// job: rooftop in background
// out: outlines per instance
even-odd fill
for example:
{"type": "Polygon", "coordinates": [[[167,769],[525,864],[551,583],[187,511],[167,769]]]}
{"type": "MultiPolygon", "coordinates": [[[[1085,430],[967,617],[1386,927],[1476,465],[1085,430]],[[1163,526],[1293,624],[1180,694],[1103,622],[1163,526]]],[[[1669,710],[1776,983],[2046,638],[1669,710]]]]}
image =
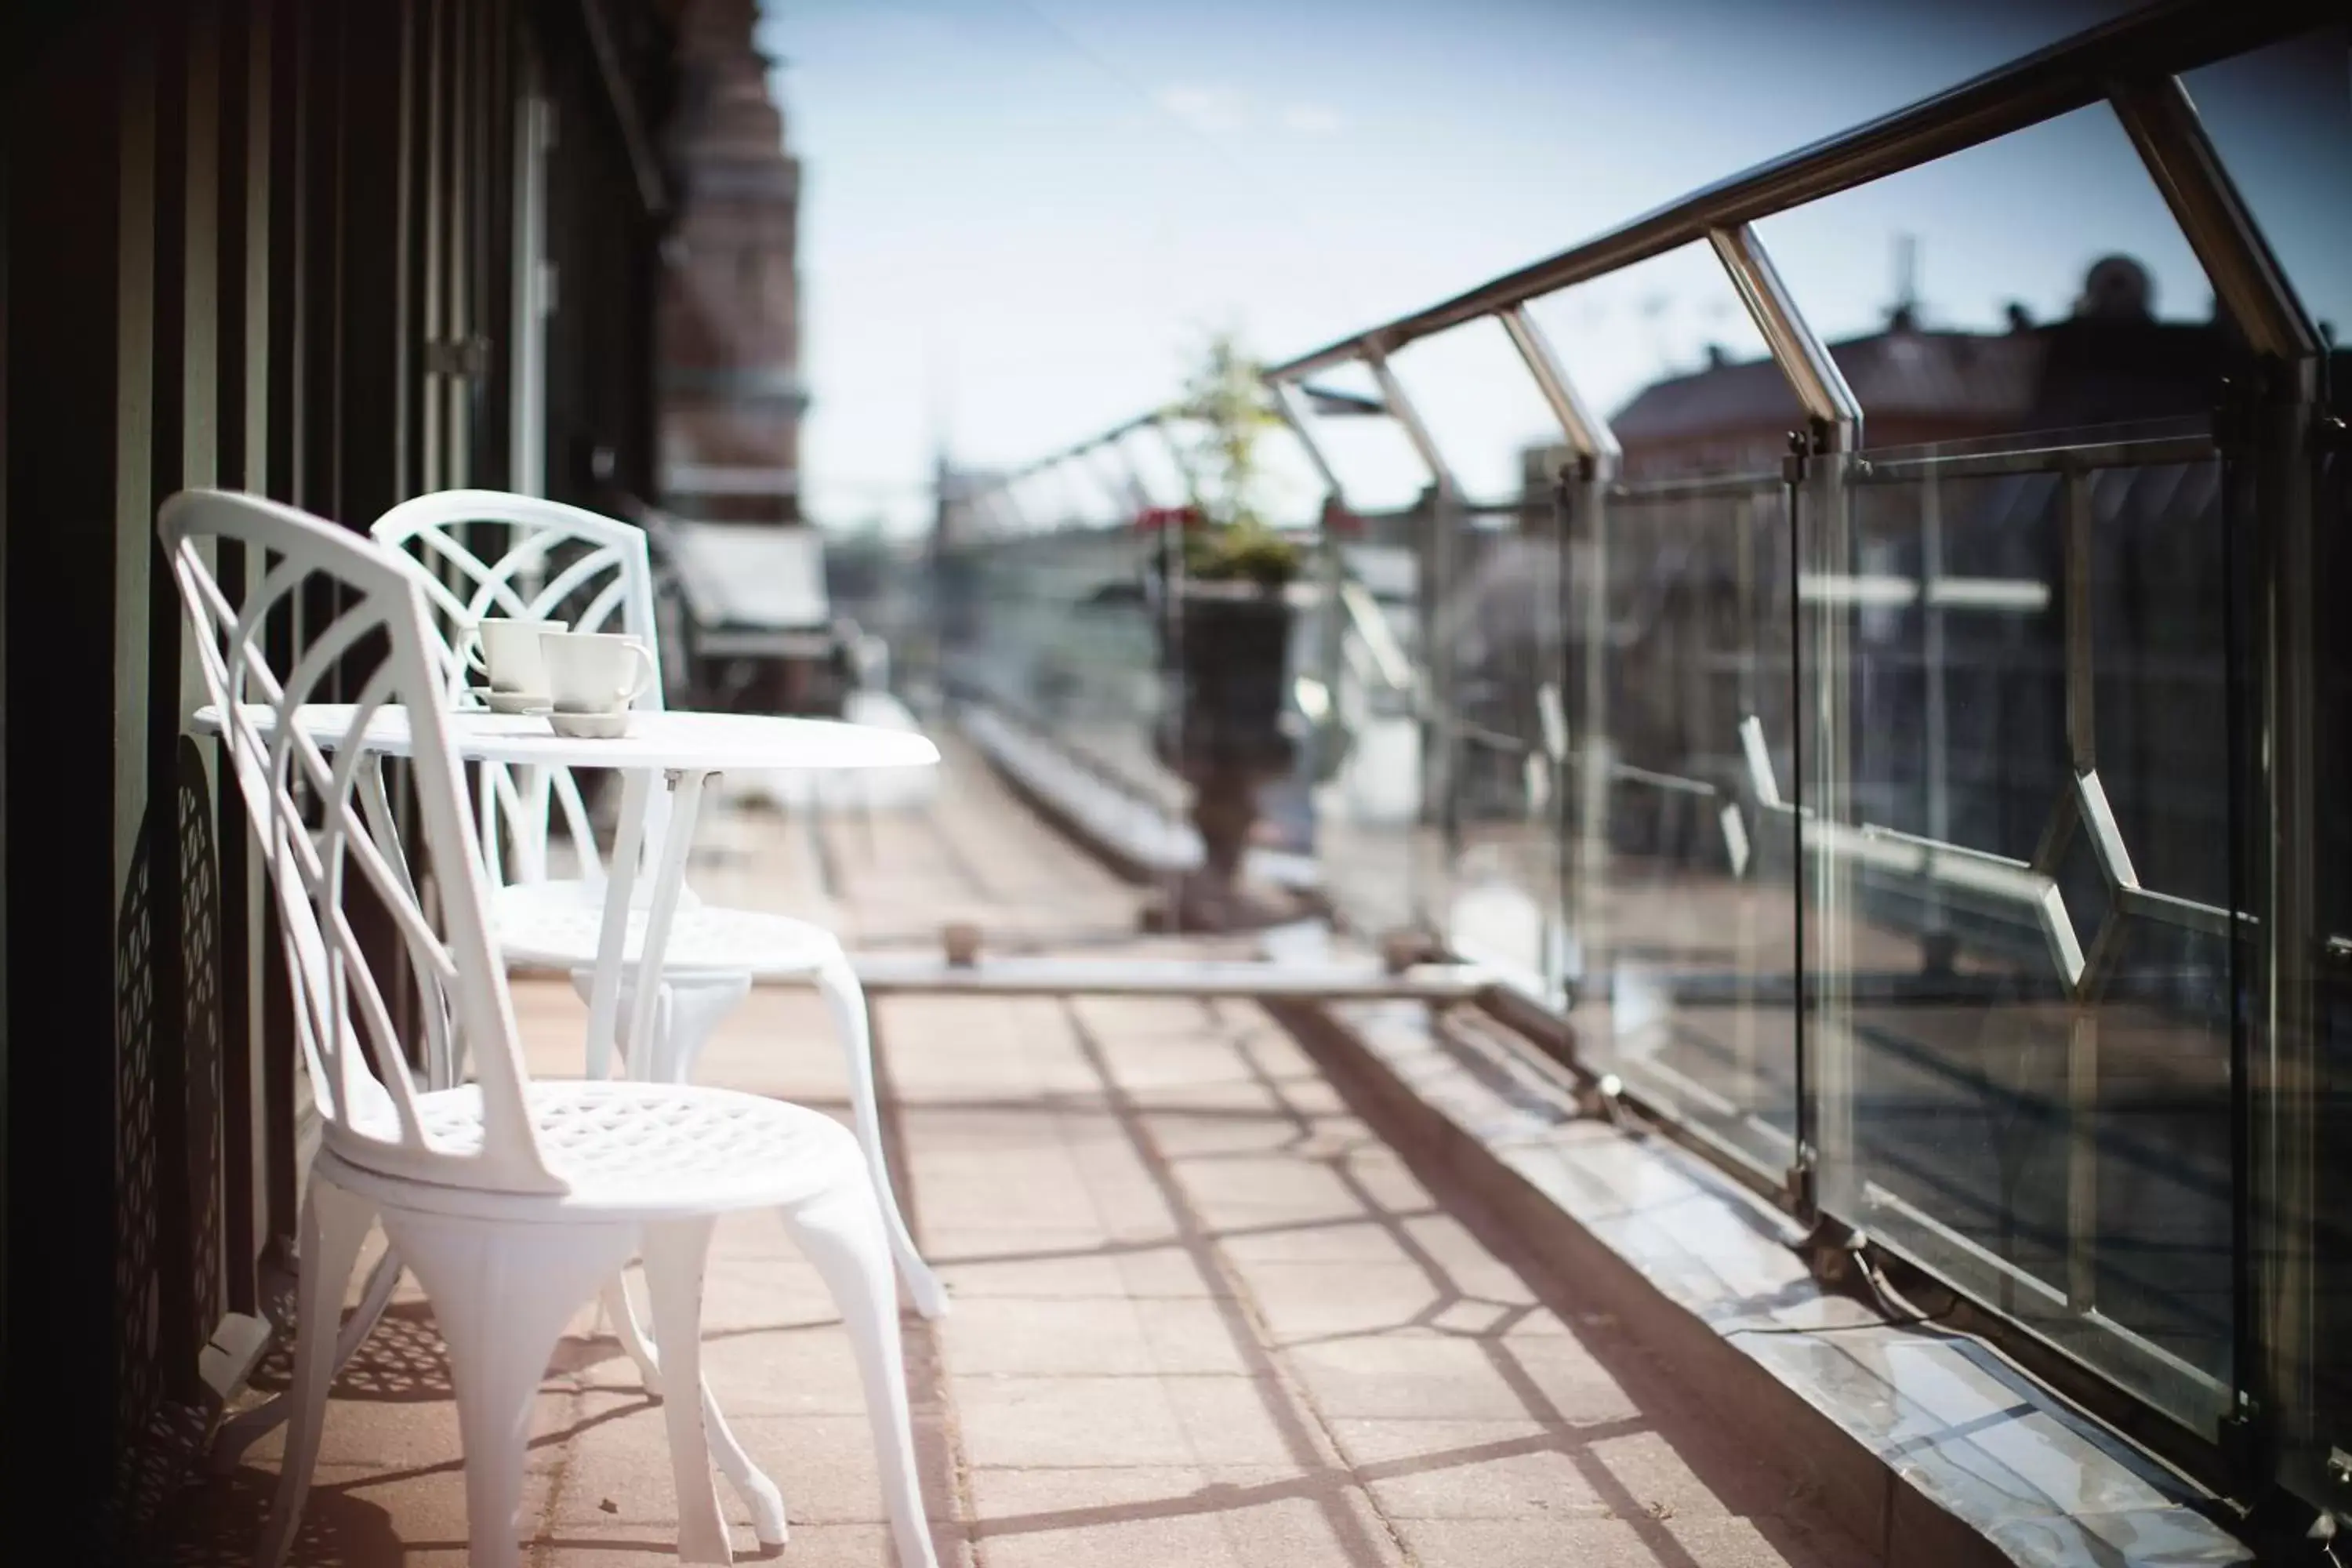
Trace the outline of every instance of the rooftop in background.
{"type": "MultiPolygon", "coordinates": [[[[2206,412],[2230,341],[2228,332],[2211,321],[2160,321],[2152,316],[2147,273],[2132,258],[2108,256],[2089,268],[2071,315],[2041,324],[2015,306],[2006,332],[1921,328],[1905,307],[1897,307],[1882,331],[1826,345],[1865,414],[1870,446],[1883,447],[1969,439],[1998,433],[2169,417],[2206,412]]],[[[1769,468],[1803,416],[1784,374],[1769,358],[1733,359],[1717,349],[1706,367],[1646,386],[1610,417],[1631,476],[1769,468]]]]}

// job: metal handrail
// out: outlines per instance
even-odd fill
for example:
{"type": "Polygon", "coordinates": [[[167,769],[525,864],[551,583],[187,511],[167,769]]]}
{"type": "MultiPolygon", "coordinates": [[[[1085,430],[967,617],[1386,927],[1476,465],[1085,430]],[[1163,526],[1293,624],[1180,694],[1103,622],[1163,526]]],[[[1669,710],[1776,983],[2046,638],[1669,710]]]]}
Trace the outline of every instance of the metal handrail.
{"type": "Polygon", "coordinates": [[[2119,82],[2170,76],[2321,25],[2332,16],[2331,7],[2299,0],[2167,0],[2126,17],[2091,28],[1908,106],[1716,183],[1566,251],[1502,276],[1442,302],[1272,366],[1264,373],[1270,381],[1293,382],[1375,353],[1388,355],[1409,343],[1772,216],[1987,142],[2108,99],[2119,82]]]}

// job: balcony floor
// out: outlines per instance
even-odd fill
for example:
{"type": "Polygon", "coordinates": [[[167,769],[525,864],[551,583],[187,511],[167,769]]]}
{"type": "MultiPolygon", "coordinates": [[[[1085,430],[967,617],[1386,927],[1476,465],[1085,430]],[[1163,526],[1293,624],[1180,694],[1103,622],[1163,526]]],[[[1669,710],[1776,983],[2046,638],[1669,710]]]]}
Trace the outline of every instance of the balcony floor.
{"type": "MultiPolygon", "coordinates": [[[[877,1004],[877,1047],[908,1219],[957,1299],[943,1322],[902,1320],[928,1502],[943,1564],[1183,1564],[1735,1567],[1857,1564],[1871,1560],[1761,1457],[1730,1445],[1696,1389],[1635,1349],[1609,1317],[1538,1296],[1487,1247],[1469,1205],[1433,1193],[1348,1110],[1297,1045],[1254,1005],[1173,1001],[897,997],[877,1004]]],[[[932,941],[942,919],[971,918],[1055,952],[1098,953],[1131,931],[1133,895],[1028,817],[967,756],[956,756],[929,809],[828,823],[817,855],[795,821],[744,811],[714,825],[703,895],[823,912],[868,947],[932,941]]],[[[771,1219],[753,1215],[721,1225],[707,1293],[707,1365],[744,1442],[785,1491],[793,1531],[776,1560],[807,1568],[888,1562],[868,1436],[845,1341],[821,1287],[771,1219]]],[[[466,1519],[455,1412],[430,1310],[410,1289],[336,1387],[297,1563],[462,1563],[466,1519]]],[[[614,1342],[583,1312],[543,1384],[523,1516],[537,1565],[644,1564],[673,1552],[674,1515],[662,1417],[614,1342]]],[[[707,1055],[702,1079],[844,1110],[844,1072],[812,997],[763,989],[732,1017],[707,1055]]],[[[244,1562],[278,1461],[272,1437],[196,1506],[184,1561],[244,1562]]],[[[541,1070],[572,1071],[583,1010],[562,982],[520,981],[517,1001],[541,1070]]],[[[740,1552],[755,1552],[746,1517],[722,1488],[740,1552]]],[[[282,1354],[257,1386],[283,1386],[282,1354]]]]}

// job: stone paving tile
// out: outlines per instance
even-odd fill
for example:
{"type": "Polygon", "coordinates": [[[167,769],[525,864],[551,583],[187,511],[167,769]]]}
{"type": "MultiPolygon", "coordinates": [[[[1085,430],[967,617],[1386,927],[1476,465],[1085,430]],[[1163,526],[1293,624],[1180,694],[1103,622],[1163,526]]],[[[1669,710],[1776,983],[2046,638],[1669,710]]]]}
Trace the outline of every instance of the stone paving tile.
{"type": "MultiPolygon", "coordinates": [[[[747,1528],[731,1531],[737,1562],[772,1562],[793,1568],[879,1568],[895,1561],[887,1526],[869,1523],[816,1524],[793,1526],[787,1544],[775,1553],[761,1553],[747,1528]]],[[[675,1561],[675,1537],[659,1531],[620,1528],[589,1528],[538,1541],[533,1568],[638,1568],[675,1561]]],[[[934,1525],[932,1541],[941,1568],[974,1568],[974,1553],[960,1525],[934,1525]]]]}
{"type": "Polygon", "coordinates": [[[1491,1302],[1465,1294],[1452,1279],[1412,1262],[1242,1262],[1235,1266],[1277,1343],[1293,1343],[1336,1337],[1355,1337],[1437,1326],[1442,1321],[1471,1331],[1507,1321],[1516,1308],[1512,1302],[1491,1302]]]}
{"type": "Polygon", "coordinates": [[[1340,1172],[1278,1154],[1177,1162],[1186,1194],[1201,1220],[1211,1229],[1275,1226],[1315,1226],[1354,1222],[1375,1211],[1340,1172]]]}
{"type": "Polygon", "coordinates": [[[999,1297],[1043,1300],[1101,1297],[1124,1300],[1129,1294],[1121,1268],[1120,1245],[1093,1224],[1066,1229],[967,1228],[926,1224],[926,1255],[957,1301],[999,1297]]]}
{"type": "Polygon", "coordinates": [[[1160,1235],[1117,1236],[1099,1224],[1055,1230],[926,1228],[927,1253],[955,1296],[1062,1299],[1089,1296],[1120,1297],[1136,1300],[1220,1297],[1230,1294],[1228,1284],[1212,1259],[1173,1236],[1173,1226],[1160,1227],[1160,1235]]]}
{"type": "Polygon", "coordinates": [[[1162,1381],[1197,1462],[1209,1465],[1322,1464],[1336,1459],[1336,1454],[1319,1423],[1299,1405],[1291,1387],[1271,1376],[1169,1378],[1162,1381]]]}
{"type": "Polygon", "coordinates": [[[955,1389],[963,1451],[972,1465],[983,1467],[1059,1468],[1182,1466],[1199,1461],[1171,1399],[1170,1384],[1157,1378],[1097,1377],[971,1378],[955,1389]]]}
{"type": "Polygon", "coordinates": [[[1350,1418],[1333,1423],[1336,1443],[1384,1514],[1392,1520],[1449,1519],[1502,1520],[1612,1517],[1612,1503],[1585,1473],[1590,1462],[1580,1454],[1580,1439],[1573,1431],[1519,1421],[1409,1420],[1350,1418]]]}
{"type": "Polygon", "coordinates": [[[1328,1417],[1523,1420],[1585,1425],[1634,1418],[1641,1412],[1609,1373],[1572,1337],[1493,1341],[1420,1331],[1306,1342],[1286,1351],[1285,1357],[1328,1417]]]}
{"type": "Polygon", "coordinates": [[[944,1326],[946,1349],[959,1373],[965,1376],[1025,1375],[1032,1376],[1146,1376],[1160,1372],[1132,1302],[1122,1294],[1063,1299],[988,1298],[961,1302],[944,1326]]]}
{"type": "Polygon", "coordinates": [[[1069,1297],[982,1296],[961,1301],[942,1328],[947,1352],[959,1375],[1244,1375],[1251,1370],[1242,1346],[1250,1327],[1234,1310],[1208,1298],[1140,1298],[1117,1291],[1069,1297]]]}
{"type": "Polygon", "coordinates": [[[1822,1561],[1822,1552],[1840,1549],[1778,1521],[1734,1518],[1613,1520],[1525,1518],[1515,1520],[1401,1520],[1399,1532],[1421,1568],[1790,1568],[1822,1561]]]}
{"type": "Polygon", "coordinates": [[[1416,1219],[1389,1215],[1349,1218],[1303,1226],[1229,1229],[1219,1235],[1219,1248],[1245,1272],[1259,1263],[1303,1267],[1335,1264],[1405,1265],[1413,1263],[1409,1227],[1416,1219]]]}
{"type": "Polygon", "coordinates": [[[1229,1300],[1171,1296],[1137,1298],[1132,1303],[1158,1373],[1173,1376],[1239,1373],[1251,1371],[1257,1358],[1252,1355],[1252,1325],[1244,1310],[1229,1300]]]}
{"type": "Polygon", "coordinates": [[[978,1470],[973,1487],[982,1512],[979,1544],[982,1560],[991,1565],[1130,1564],[1205,1565],[1209,1568],[1284,1568],[1299,1563],[1385,1564],[1402,1561],[1391,1536],[1362,1494],[1337,1471],[1311,1474],[1279,1468],[1157,1468],[1107,1470],[978,1470]]]}

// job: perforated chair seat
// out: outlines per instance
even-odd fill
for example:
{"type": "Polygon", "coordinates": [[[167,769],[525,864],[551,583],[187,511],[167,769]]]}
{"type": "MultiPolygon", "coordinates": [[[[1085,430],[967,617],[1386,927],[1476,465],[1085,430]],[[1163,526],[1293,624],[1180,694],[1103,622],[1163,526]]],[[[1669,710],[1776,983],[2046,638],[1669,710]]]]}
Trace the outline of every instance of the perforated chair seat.
{"type": "MultiPolygon", "coordinates": [[[[572,1217],[645,1218],[789,1205],[843,1184],[862,1185],[866,1180],[861,1150],[850,1131],[820,1111],[739,1091],[686,1084],[533,1079],[524,1090],[530,1121],[548,1168],[571,1190],[545,1203],[572,1217]]],[[[534,1200],[426,1184],[367,1171],[365,1150],[339,1147],[342,1184],[374,1197],[396,1194],[402,1206],[459,1215],[484,1212],[509,1217],[534,1200]]],[[[418,1121],[430,1144],[451,1154],[470,1155],[482,1149],[484,1124],[479,1089],[470,1084],[417,1097],[418,1121]]],[[[388,1140],[399,1136],[392,1104],[354,1103],[355,1131],[388,1140]]]]}

